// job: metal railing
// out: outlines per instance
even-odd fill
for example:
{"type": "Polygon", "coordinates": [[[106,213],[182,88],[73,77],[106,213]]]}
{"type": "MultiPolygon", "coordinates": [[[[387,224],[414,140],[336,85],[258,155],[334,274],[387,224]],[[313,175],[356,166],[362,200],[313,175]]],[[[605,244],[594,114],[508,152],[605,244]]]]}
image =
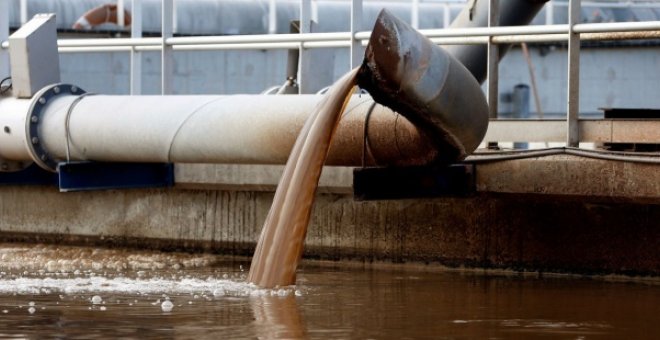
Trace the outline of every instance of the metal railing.
{"type": "MultiPolygon", "coordinates": [[[[300,65],[305,65],[306,50],[316,48],[341,47],[350,48],[350,66],[354,67],[362,61],[362,50],[370,36],[370,31],[362,30],[362,0],[351,0],[351,32],[310,33],[309,25],[313,0],[301,0],[300,18],[303,23],[300,34],[274,34],[223,36],[173,37],[174,21],[174,0],[162,0],[162,38],[141,38],[141,2],[137,0],[133,3],[133,24],[131,30],[132,38],[100,39],[59,39],[58,44],[60,53],[109,52],[131,52],[131,94],[139,94],[141,90],[141,74],[140,53],[144,51],[160,51],[162,60],[162,94],[170,94],[172,90],[172,78],[173,53],[177,51],[206,50],[273,49],[300,49],[300,65]]],[[[580,23],[581,0],[568,0],[570,24],[503,27],[497,27],[497,5],[500,0],[490,0],[490,27],[450,29],[451,28],[419,30],[437,44],[487,44],[489,49],[488,72],[488,97],[491,109],[491,117],[497,117],[498,55],[497,50],[499,44],[531,42],[568,42],[568,91],[566,144],[577,147],[580,140],[578,119],[579,97],[579,64],[581,40],[618,40],[660,38],[660,21],[636,22],[580,23]]],[[[7,40],[8,28],[7,2],[0,0],[0,74],[8,74],[7,55],[8,44],[7,40]]],[[[306,70],[299,69],[300,89],[304,91],[306,70]]],[[[413,6],[418,6],[420,1],[413,1],[413,6]]],[[[562,6],[561,1],[552,4],[562,6]]]]}

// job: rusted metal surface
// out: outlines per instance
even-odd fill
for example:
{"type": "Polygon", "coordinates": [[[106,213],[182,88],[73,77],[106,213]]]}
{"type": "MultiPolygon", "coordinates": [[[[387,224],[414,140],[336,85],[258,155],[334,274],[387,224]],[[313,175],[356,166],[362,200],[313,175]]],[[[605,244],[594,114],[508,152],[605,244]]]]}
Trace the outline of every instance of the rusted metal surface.
{"type": "Polygon", "coordinates": [[[590,33],[580,33],[580,39],[584,41],[601,40],[626,40],[655,39],[660,38],[660,31],[635,31],[631,32],[612,32],[590,33]]]}
{"type": "MultiPolygon", "coordinates": [[[[431,139],[406,118],[381,105],[375,105],[370,115],[368,110],[354,110],[346,112],[338,128],[332,143],[326,164],[335,165],[353,164],[358,166],[411,165],[427,164],[438,157],[439,151],[434,147],[431,139]],[[366,126],[366,139],[365,136],[365,124],[366,126]]],[[[372,102],[365,102],[366,107],[372,106],[372,102]]]]}
{"type": "Polygon", "coordinates": [[[400,113],[427,134],[437,149],[439,162],[450,162],[462,159],[479,145],[486,131],[488,120],[488,107],[479,85],[466,68],[442,49],[405,23],[383,10],[376,21],[367,49],[365,59],[358,75],[358,84],[369,91],[376,101],[400,113]]]}

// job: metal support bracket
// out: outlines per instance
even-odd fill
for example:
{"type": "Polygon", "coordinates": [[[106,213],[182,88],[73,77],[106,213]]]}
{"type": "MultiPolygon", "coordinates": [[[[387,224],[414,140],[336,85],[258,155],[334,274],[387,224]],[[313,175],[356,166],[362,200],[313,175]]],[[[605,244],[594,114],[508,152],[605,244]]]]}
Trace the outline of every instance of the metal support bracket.
{"type": "Polygon", "coordinates": [[[33,163],[28,163],[30,165],[20,171],[10,172],[0,172],[0,185],[10,186],[11,185],[57,185],[58,179],[57,174],[45,170],[33,163]]]}
{"type": "Polygon", "coordinates": [[[55,172],[57,167],[57,162],[42,145],[39,134],[39,126],[45,108],[54,97],[61,95],[81,95],[86,92],[74,85],[66,84],[55,84],[44,88],[35,95],[28,111],[26,122],[26,129],[27,143],[32,159],[40,166],[48,171],[55,172]]]}
{"type": "Polygon", "coordinates": [[[358,200],[378,200],[456,196],[468,196],[476,192],[474,166],[470,164],[455,164],[448,166],[422,166],[395,168],[354,168],[353,178],[354,198],[358,200]]]}
{"type": "Polygon", "coordinates": [[[72,162],[58,164],[59,184],[60,192],[139,188],[172,187],[174,184],[174,166],[170,163],[117,163],[95,162],[72,162]]]}

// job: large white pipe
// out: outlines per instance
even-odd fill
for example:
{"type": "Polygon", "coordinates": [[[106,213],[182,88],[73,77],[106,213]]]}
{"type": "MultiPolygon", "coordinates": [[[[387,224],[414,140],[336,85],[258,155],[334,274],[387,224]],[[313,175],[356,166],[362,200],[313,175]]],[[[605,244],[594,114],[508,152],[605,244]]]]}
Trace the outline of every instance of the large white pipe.
{"type": "MultiPolygon", "coordinates": [[[[287,96],[240,95],[226,96],[128,96],[90,95],[77,100],[78,95],[60,94],[48,100],[36,123],[31,121],[30,104],[38,105],[40,94],[31,99],[0,98],[0,126],[7,126],[12,133],[0,135],[0,158],[17,161],[40,160],[42,155],[25,145],[35,142],[56,162],[67,160],[67,138],[69,145],[70,160],[83,160],[129,162],[227,163],[284,164],[307,115],[311,113],[321,96],[313,95],[287,96]],[[26,136],[26,126],[38,124],[36,136],[26,136]],[[67,133],[66,122],[69,111],[69,128],[67,133]]],[[[406,164],[422,164],[434,159],[437,153],[425,135],[403,117],[380,105],[372,107],[373,101],[368,95],[353,96],[338,130],[327,163],[331,165],[361,166],[365,160],[367,165],[406,164]],[[368,128],[368,144],[365,149],[364,126],[370,109],[368,128]]]]}

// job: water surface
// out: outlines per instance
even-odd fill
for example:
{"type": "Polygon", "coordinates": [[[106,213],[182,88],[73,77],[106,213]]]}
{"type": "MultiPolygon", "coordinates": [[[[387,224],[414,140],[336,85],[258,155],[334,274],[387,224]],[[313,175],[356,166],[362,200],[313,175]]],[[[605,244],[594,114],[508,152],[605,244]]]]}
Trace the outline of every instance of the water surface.
{"type": "Polygon", "coordinates": [[[534,278],[517,275],[498,275],[359,266],[319,266],[307,261],[300,269],[296,286],[264,291],[244,282],[250,259],[235,259],[210,255],[183,254],[36,245],[3,244],[0,250],[0,338],[151,338],[155,339],[248,338],[363,338],[386,339],[416,338],[481,339],[660,339],[660,285],[652,283],[624,283],[585,278],[534,278]],[[163,305],[168,300],[172,307],[171,311],[164,311],[163,305]]]}

